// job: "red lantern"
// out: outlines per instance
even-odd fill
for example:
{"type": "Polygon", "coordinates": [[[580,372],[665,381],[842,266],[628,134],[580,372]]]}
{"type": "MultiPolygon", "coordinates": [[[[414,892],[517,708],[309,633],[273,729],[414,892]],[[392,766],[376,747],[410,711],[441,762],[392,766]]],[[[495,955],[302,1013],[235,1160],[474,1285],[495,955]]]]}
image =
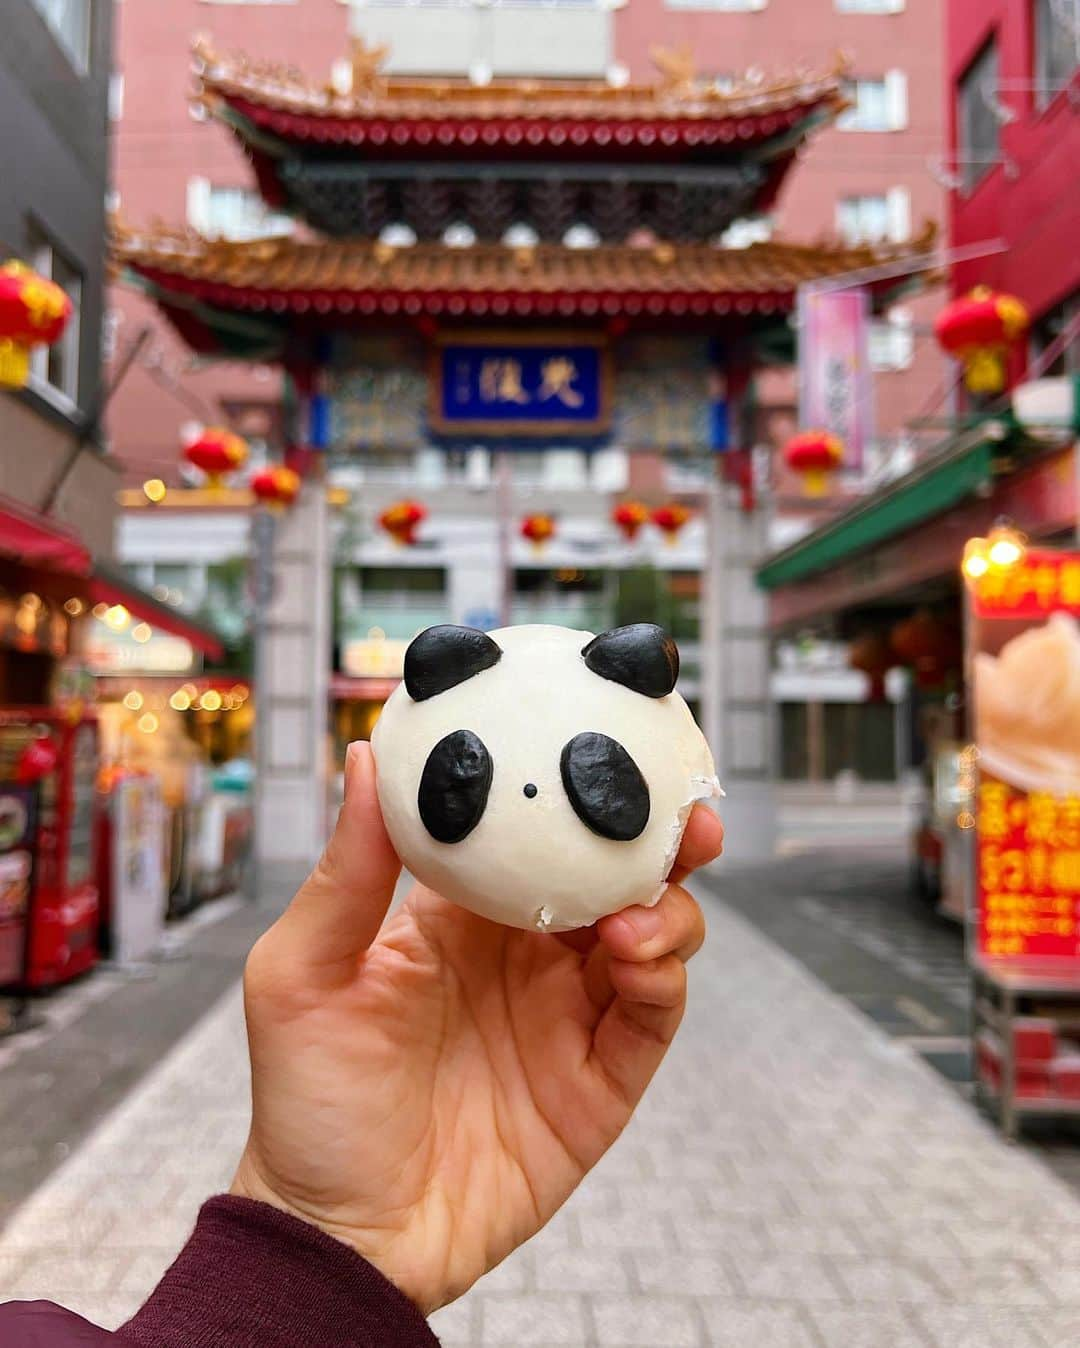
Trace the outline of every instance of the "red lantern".
{"type": "Polygon", "coordinates": [[[935,332],[939,345],[963,364],[965,385],[970,392],[977,395],[996,394],[1004,388],[1006,381],[1005,358],[1010,347],[1026,334],[1030,320],[1026,306],[1015,296],[994,292],[984,285],[953,301],[942,310],[935,323],[935,332]]]}
{"type": "Polygon", "coordinates": [[[788,441],[783,450],[785,462],[791,470],[803,476],[804,490],[808,496],[819,496],[824,494],[828,480],[828,475],[840,466],[844,455],[844,446],[839,438],[824,430],[809,430],[796,435],[788,441]]]}
{"type": "Polygon", "coordinates": [[[532,543],[533,547],[538,551],[556,534],[556,522],[552,515],[541,512],[527,516],[522,520],[520,528],[521,535],[532,543]]]}
{"type": "Polygon", "coordinates": [[[251,477],[250,489],[257,500],[272,510],[280,512],[293,503],[300,490],[301,480],[298,474],[289,468],[279,465],[259,471],[251,477]]]}
{"type": "Polygon", "coordinates": [[[404,500],[395,503],[385,509],[380,515],[378,520],[380,527],[402,546],[413,546],[416,542],[416,531],[429,512],[421,503],[411,500],[404,500]]]}
{"type": "Polygon", "coordinates": [[[866,674],[870,681],[870,701],[883,701],[885,696],[885,675],[894,662],[889,645],[880,635],[870,634],[853,641],[849,651],[849,666],[866,674]]]}
{"type": "Polygon", "coordinates": [[[681,503],[671,502],[653,510],[651,519],[654,525],[662,531],[667,542],[673,545],[682,529],[691,517],[691,511],[681,503]]]}
{"type": "Polygon", "coordinates": [[[21,388],[28,382],[30,349],[38,345],[51,345],[61,337],[73,311],[72,301],[59,285],[37,274],[20,262],[10,259],[0,267],[0,387],[21,388]]]}
{"type": "Polygon", "coordinates": [[[187,443],[184,448],[184,455],[188,462],[206,474],[210,487],[220,487],[222,477],[241,468],[247,460],[249,453],[247,442],[240,436],[223,428],[206,428],[197,438],[187,443]]]}
{"type": "Polygon", "coordinates": [[[922,609],[894,627],[890,635],[890,646],[898,661],[912,669],[917,686],[925,690],[940,687],[949,672],[959,668],[962,660],[962,644],[958,633],[937,619],[929,610],[922,609]]]}
{"type": "Polygon", "coordinates": [[[39,781],[48,776],[56,770],[60,756],[58,746],[50,736],[44,735],[31,740],[21,752],[15,766],[15,781],[22,785],[30,785],[39,781]]]}
{"type": "Polygon", "coordinates": [[[642,528],[649,519],[649,511],[645,505],[637,501],[626,501],[616,505],[612,510],[611,519],[627,541],[633,542],[642,528]]]}

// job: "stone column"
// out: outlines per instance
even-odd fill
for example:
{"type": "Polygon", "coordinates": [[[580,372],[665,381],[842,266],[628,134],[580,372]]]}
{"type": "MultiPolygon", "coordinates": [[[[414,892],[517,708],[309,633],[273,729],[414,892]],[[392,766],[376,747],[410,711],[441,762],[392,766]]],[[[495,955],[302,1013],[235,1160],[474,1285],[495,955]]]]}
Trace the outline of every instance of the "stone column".
{"type": "Polygon", "coordinates": [[[300,881],[317,859],[328,835],[328,691],[331,656],[331,554],[325,485],[321,473],[306,480],[295,505],[274,520],[269,588],[272,596],[262,611],[257,638],[256,711],[259,724],[256,805],[256,833],[260,870],[265,877],[271,867],[275,884],[300,881]]]}
{"type": "Polygon", "coordinates": [[[764,551],[765,516],[761,509],[748,514],[739,508],[737,489],[715,479],[707,497],[707,552],[702,591],[702,718],[727,798],[720,806],[726,829],[725,856],[734,860],[755,861],[774,855],[776,827],[773,785],[775,751],[774,716],[769,687],[770,661],[766,597],[755,584],[754,571],[764,551]]]}

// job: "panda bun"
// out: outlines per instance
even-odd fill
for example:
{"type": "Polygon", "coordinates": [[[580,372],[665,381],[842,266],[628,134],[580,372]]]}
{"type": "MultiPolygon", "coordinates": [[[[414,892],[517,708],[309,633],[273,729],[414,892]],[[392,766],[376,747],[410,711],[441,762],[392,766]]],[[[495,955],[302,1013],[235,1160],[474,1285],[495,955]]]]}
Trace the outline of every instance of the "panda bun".
{"type": "Polygon", "coordinates": [[[414,639],[405,657],[405,678],[386,703],[372,737],[380,803],[388,831],[403,864],[419,881],[479,915],[512,926],[545,930],[572,930],[632,904],[653,904],[660,896],[694,802],[720,793],[709,748],[675,686],[679,652],[670,637],[652,624],[637,624],[599,635],[551,626],[521,626],[488,633],[457,626],[432,627],[414,639]]]}

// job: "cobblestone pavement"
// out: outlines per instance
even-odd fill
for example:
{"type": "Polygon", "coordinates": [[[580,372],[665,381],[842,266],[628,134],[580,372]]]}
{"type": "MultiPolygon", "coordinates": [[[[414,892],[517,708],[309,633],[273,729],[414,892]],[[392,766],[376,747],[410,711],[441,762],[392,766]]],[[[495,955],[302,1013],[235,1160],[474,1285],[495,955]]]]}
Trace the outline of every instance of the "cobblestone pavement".
{"type": "MultiPolygon", "coordinates": [[[[967,1100],[971,1098],[970,1023],[970,981],[961,926],[942,917],[910,891],[906,845],[896,840],[878,839],[873,847],[829,845],[792,854],[767,867],[729,868],[706,880],[715,892],[834,991],[842,995],[894,1039],[918,1053],[946,1077],[967,1100]]],[[[1024,1121],[1024,1145],[1080,1193],[1080,1121],[1048,1118],[1024,1121]]]]}
{"type": "Polygon", "coordinates": [[[237,898],[216,901],[168,932],[162,959],[131,971],[102,967],[80,981],[32,1004],[37,1028],[0,1041],[0,1224],[65,1158],[73,1153],[98,1121],[122,1098],[239,976],[247,950],[285,900],[281,897],[256,905],[237,898]]]}
{"type": "MultiPolygon", "coordinates": [[[[446,1345],[680,1348],[705,1345],[776,1348],[1064,1348],[1080,1341],[1080,1204],[1069,1189],[1023,1149],[1007,1147],[944,1080],[726,906],[709,899],[710,939],[693,970],[691,1011],[677,1045],[622,1141],[544,1232],[433,1322],[446,1345]]],[[[140,1301],[184,1238],[201,1199],[226,1183],[245,1132],[247,1100],[239,997],[233,989],[53,1174],[0,1234],[0,1293],[58,1298],[104,1323],[116,1324],[140,1301]]]]}

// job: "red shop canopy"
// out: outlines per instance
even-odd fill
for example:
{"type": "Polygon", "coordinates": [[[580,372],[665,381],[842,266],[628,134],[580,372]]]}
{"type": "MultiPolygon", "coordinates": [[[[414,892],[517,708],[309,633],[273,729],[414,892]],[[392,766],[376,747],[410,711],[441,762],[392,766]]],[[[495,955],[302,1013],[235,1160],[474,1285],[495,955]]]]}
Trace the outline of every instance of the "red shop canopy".
{"type": "Polygon", "coordinates": [[[89,582],[91,602],[111,605],[122,605],[136,618],[154,627],[184,639],[210,659],[220,660],[224,652],[220,639],[211,631],[157,600],[119,574],[99,564],[89,582]]]}
{"type": "Polygon", "coordinates": [[[91,556],[78,535],[55,521],[29,509],[6,496],[0,496],[0,553],[26,565],[42,567],[80,577],[89,576],[91,568],[91,556]]]}

